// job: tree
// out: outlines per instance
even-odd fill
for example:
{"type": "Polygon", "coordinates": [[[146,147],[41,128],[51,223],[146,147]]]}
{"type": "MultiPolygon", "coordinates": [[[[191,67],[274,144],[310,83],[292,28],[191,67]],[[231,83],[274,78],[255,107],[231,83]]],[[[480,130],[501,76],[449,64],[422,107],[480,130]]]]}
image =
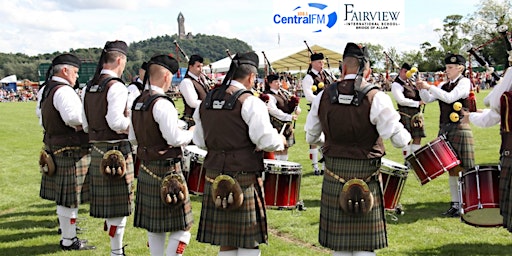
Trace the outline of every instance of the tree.
{"type": "Polygon", "coordinates": [[[460,54],[462,47],[467,44],[469,40],[463,36],[467,33],[467,28],[462,25],[462,15],[449,15],[442,21],[444,22],[442,32],[440,28],[433,30],[442,34],[439,42],[442,48],[445,53],[453,53],[460,54]]]}

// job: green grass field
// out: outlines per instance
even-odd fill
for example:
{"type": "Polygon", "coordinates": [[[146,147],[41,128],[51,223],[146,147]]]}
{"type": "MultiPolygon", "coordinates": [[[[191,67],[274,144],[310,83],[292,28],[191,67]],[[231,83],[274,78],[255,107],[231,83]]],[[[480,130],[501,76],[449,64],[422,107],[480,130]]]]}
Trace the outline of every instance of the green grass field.
{"type": "MultiPolygon", "coordinates": [[[[80,206],[79,226],[85,230],[78,236],[87,240],[98,248],[94,251],[74,252],[62,252],[58,246],[60,237],[57,233],[58,228],[55,203],[39,198],[40,175],[37,162],[39,152],[42,146],[42,132],[35,114],[35,103],[0,103],[0,255],[108,255],[110,248],[108,236],[103,230],[103,220],[90,217],[88,213],[88,205],[80,206]]],[[[405,214],[396,216],[390,211],[387,216],[387,223],[389,247],[378,251],[379,255],[512,255],[512,235],[502,228],[478,228],[463,223],[457,218],[445,218],[440,214],[447,209],[450,199],[448,187],[448,175],[444,174],[432,181],[422,186],[411,170],[406,181],[400,201],[405,214]]],[[[302,164],[302,175],[300,191],[300,198],[308,209],[304,211],[268,209],[270,235],[269,244],[261,246],[262,255],[330,255],[331,251],[318,245],[319,210],[322,178],[313,175],[309,158],[309,150],[304,138],[303,128],[307,113],[306,101],[302,98],[301,105],[303,111],[296,125],[296,136],[297,144],[291,148],[289,160],[302,164]]],[[[475,154],[477,164],[497,164],[499,160],[498,152],[500,144],[499,126],[485,129],[473,127],[475,142],[475,154]]],[[[126,253],[130,255],[148,255],[146,231],[133,227],[133,217],[130,217],[125,235],[126,253]]],[[[193,238],[185,253],[187,255],[216,255],[218,247],[198,243],[195,238],[201,205],[201,196],[192,195],[193,209],[196,222],[192,230],[193,238]]],[[[426,106],[425,117],[427,135],[422,144],[432,141],[437,137],[439,108],[436,102],[426,106]]],[[[386,141],[387,159],[403,164],[401,150],[392,147],[389,141],[386,141]]],[[[484,91],[477,95],[479,109],[483,107],[483,99],[488,92],[484,91]]],[[[182,104],[180,99],[176,104],[180,109],[182,104]]]]}

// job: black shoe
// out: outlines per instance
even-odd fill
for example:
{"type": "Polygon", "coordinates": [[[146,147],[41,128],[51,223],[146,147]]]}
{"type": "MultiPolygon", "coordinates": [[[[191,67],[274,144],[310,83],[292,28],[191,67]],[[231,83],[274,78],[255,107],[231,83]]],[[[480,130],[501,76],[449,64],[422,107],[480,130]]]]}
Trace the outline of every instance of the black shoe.
{"type": "Polygon", "coordinates": [[[320,172],[320,175],[324,175],[324,171],[323,168],[320,172]]]}
{"type": "Polygon", "coordinates": [[[453,207],[451,207],[445,212],[442,214],[448,217],[458,217],[460,216],[459,211],[459,209],[452,206],[453,207]]]}
{"type": "Polygon", "coordinates": [[[76,237],[72,239],[73,241],[73,243],[69,246],[64,246],[61,239],[60,244],[60,246],[62,250],[92,250],[96,249],[96,247],[91,245],[86,245],[86,243],[82,243],[82,240],[81,240],[76,237]]]}
{"type": "Polygon", "coordinates": [[[320,170],[316,169],[314,169],[314,175],[318,176],[322,174],[321,173],[320,170]]]}

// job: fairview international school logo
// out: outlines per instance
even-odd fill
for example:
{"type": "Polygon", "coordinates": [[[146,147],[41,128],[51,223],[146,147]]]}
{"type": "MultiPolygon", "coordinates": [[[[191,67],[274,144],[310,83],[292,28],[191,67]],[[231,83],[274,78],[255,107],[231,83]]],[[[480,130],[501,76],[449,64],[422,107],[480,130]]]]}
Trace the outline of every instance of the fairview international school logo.
{"type": "Polygon", "coordinates": [[[282,15],[278,13],[274,15],[274,20],[273,20],[275,24],[292,24],[307,25],[311,25],[313,33],[322,32],[322,29],[332,28],[336,23],[337,19],[337,15],[334,11],[328,14],[322,13],[328,6],[324,4],[320,3],[308,3],[303,6],[300,5],[294,8],[293,9],[290,14],[284,14],[282,15]]]}
{"type": "Polygon", "coordinates": [[[373,33],[390,32],[403,32],[404,28],[405,14],[404,9],[404,0],[326,0],[313,2],[305,0],[277,0],[273,2],[274,10],[273,8],[272,20],[275,27],[279,32],[290,33],[298,32],[303,33],[360,33],[369,32],[373,33]]]}

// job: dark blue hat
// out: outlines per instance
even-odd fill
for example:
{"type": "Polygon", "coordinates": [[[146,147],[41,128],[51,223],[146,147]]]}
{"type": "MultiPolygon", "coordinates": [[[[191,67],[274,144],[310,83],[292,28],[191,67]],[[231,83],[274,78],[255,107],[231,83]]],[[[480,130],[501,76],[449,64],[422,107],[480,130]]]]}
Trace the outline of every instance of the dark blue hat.
{"type": "Polygon", "coordinates": [[[311,61],[322,60],[324,59],[324,57],[323,53],[313,53],[310,57],[311,61]]]}
{"type": "Polygon", "coordinates": [[[203,63],[204,59],[199,55],[194,54],[192,55],[191,56],[189,60],[188,65],[194,65],[196,61],[200,63],[203,63]]]}
{"type": "Polygon", "coordinates": [[[177,60],[172,57],[168,55],[163,54],[161,55],[157,55],[151,58],[147,65],[149,69],[150,65],[155,64],[162,66],[167,69],[172,73],[176,73],[179,67],[177,60]]]}
{"type": "Polygon", "coordinates": [[[452,64],[465,65],[466,61],[466,60],[462,55],[454,54],[448,54],[445,59],[445,64],[452,64]]]}
{"type": "Polygon", "coordinates": [[[127,55],[128,46],[127,45],[124,41],[117,40],[115,41],[107,41],[104,47],[104,51],[106,52],[115,51],[121,52],[122,54],[127,55]]]}
{"type": "Polygon", "coordinates": [[[410,70],[412,68],[411,65],[405,62],[404,62],[401,68],[402,69],[410,70]]]}
{"type": "Polygon", "coordinates": [[[52,66],[54,66],[64,64],[75,66],[75,67],[80,68],[81,64],[81,62],[79,58],[72,54],[66,53],[67,54],[63,54],[59,55],[52,60],[52,66]]]}
{"type": "Polygon", "coordinates": [[[354,43],[350,42],[346,45],[343,55],[343,58],[347,57],[364,58],[368,61],[369,57],[366,47],[362,47],[354,43]]]}

